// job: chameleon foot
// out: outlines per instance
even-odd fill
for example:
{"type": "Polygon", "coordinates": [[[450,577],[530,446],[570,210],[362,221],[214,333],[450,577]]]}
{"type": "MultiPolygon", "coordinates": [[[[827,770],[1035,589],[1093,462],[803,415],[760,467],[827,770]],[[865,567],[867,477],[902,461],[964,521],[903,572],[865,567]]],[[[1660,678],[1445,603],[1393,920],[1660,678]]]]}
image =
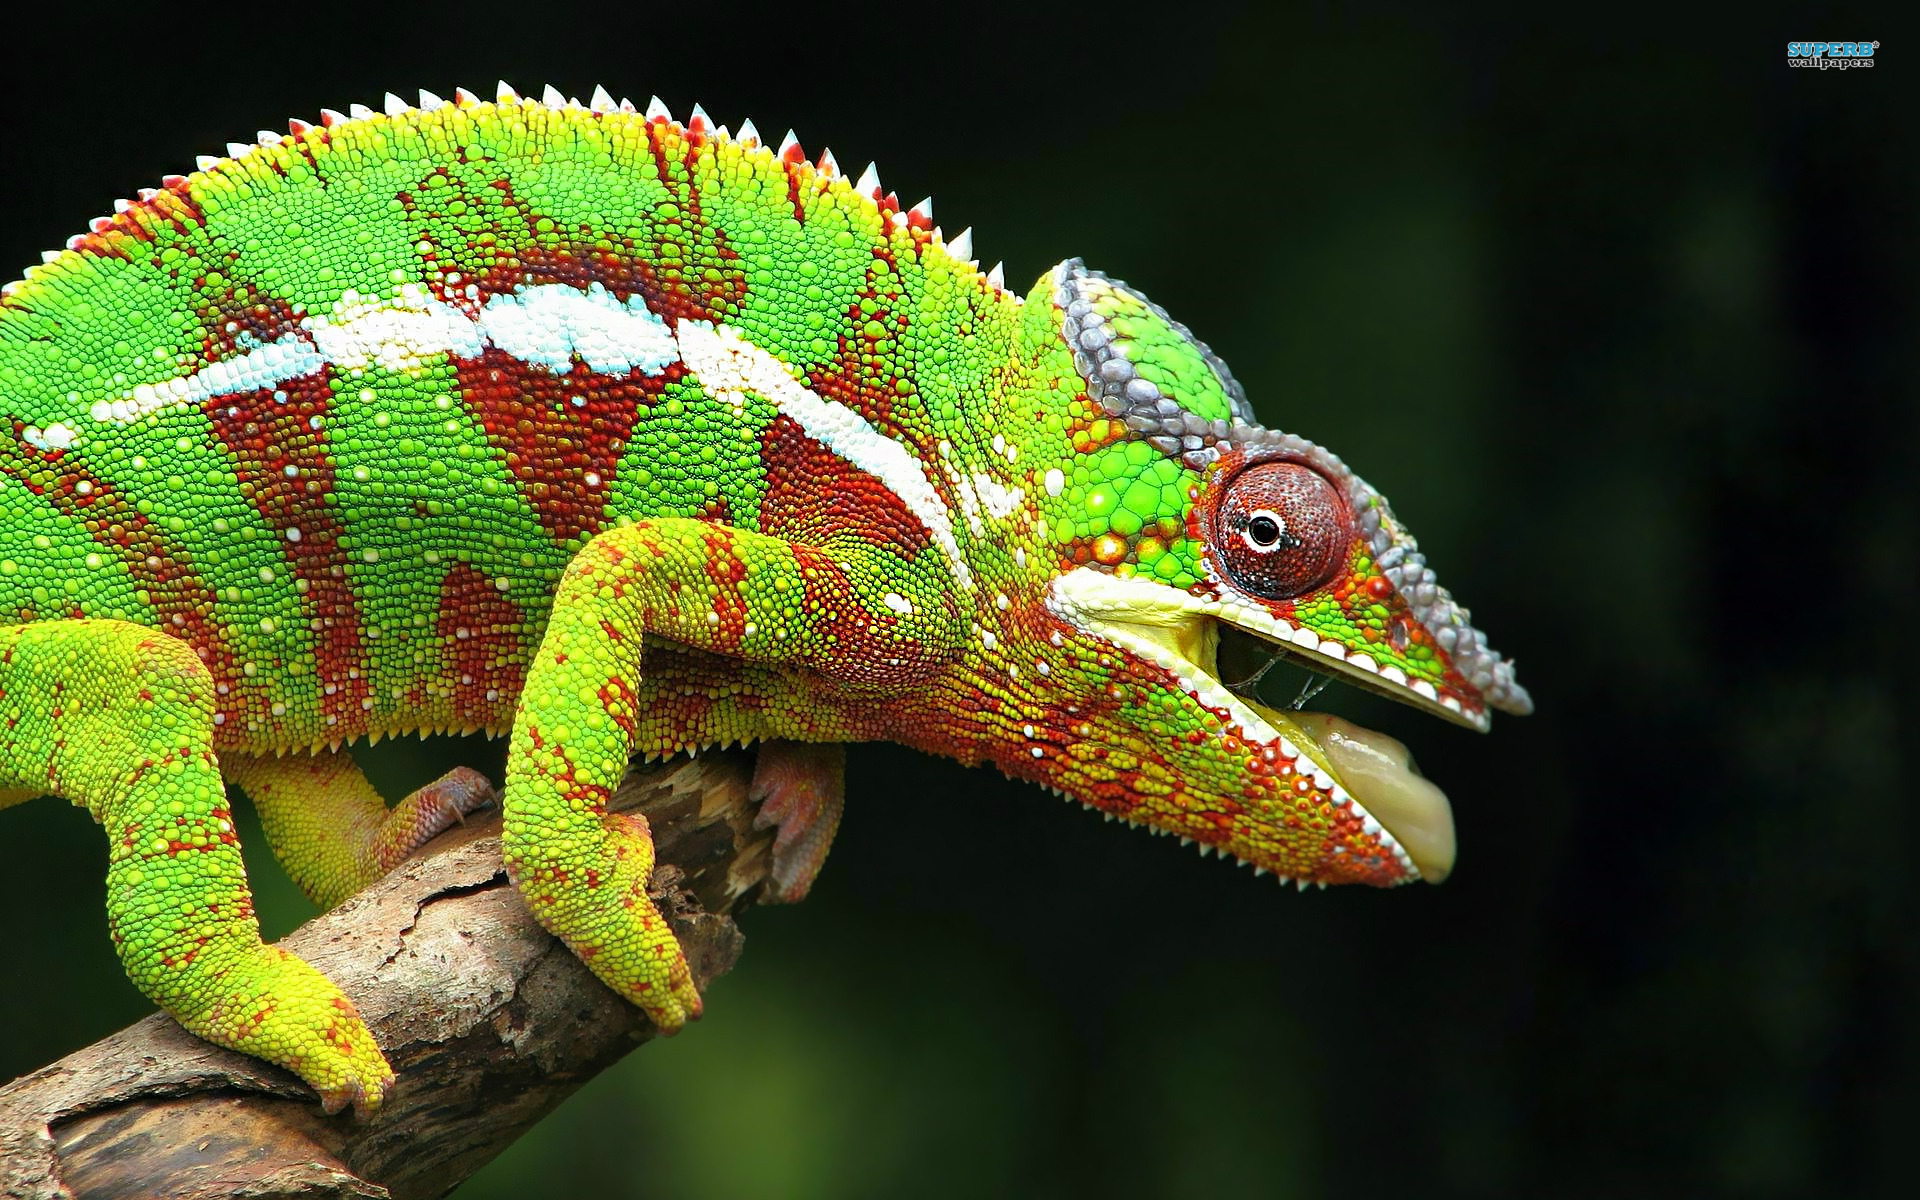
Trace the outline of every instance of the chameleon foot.
{"type": "Polygon", "coordinates": [[[572,855],[551,854],[552,834],[529,833],[525,810],[508,807],[503,850],[509,873],[536,918],[565,942],[606,984],[645,1011],[661,1033],[670,1035],[701,1015],[702,1001],[674,933],[645,889],[654,864],[654,846],[645,817],[634,813],[608,813],[598,819],[599,836],[576,841],[572,855]]]}
{"type": "MultiPolygon", "coordinates": [[[[813,546],[685,518],[658,518],[603,530],[575,555],[556,589],[547,627],[522,684],[507,757],[502,848],[510,872],[536,919],[571,946],[599,977],[645,1009],[665,1032],[699,1013],[701,1004],[675,937],[645,893],[655,853],[646,821],[606,808],[643,734],[643,657],[648,640],[669,641],[687,650],[815,669],[849,670],[848,653],[828,615],[865,604],[836,560],[813,546]],[[744,604],[749,620],[721,620],[744,604]],[[810,598],[804,613],[793,600],[803,592],[810,598]]],[[[873,679],[904,669],[894,664],[927,661],[918,638],[902,638],[890,618],[891,640],[873,653],[873,679]]],[[[911,610],[929,638],[951,634],[957,609],[929,603],[911,610]]],[[[816,853],[799,855],[788,883],[801,891],[816,853]]],[[[898,611],[876,598],[872,611],[898,611]]],[[[825,813],[828,791],[820,788],[818,808],[825,813]]],[[[798,812],[798,795],[783,802],[798,812]]]]}
{"type": "Polygon", "coordinates": [[[373,859],[383,872],[396,866],[415,850],[454,825],[463,823],[466,816],[497,805],[499,794],[490,781],[477,770],[463,766],[454,768],[438,779],[416,790],[400,801],[386,816],[371,851],[373,859]]]}
{"type": "Polygon", "coordinates": [[[753,822],[757,829],[776,828],[770,884],[761,895],[764,902],[795,903],[804,898],[824,862],[841,817],[844,803],[845,747],[837,743],[802,743],[776,740],[762,743],[758,748],[749,797],[762,805],[753,822]]]}
{"type": "Polygon", "coordinates": [[[254,952],[219,975],[215,995],[203,1001],[197,996],[186,996],[169,1009],[185,1028],[206,1040],[288,1068],[316,1089],[330,1115],[351,1106],[357,1118],[365,1118],[378,1108],[395,1079],[392,1069],[353,1005],[324,975],[300,958],[272,946],[259,946],[254,952]]]}
{"type": "Polygon", "coordinates": [[[0,739],[0,792],[11,798],[32,787],[65,796],[90,810],[108,835],[107,916],[116,951],[135,986],[189,1030],[210,1041],[288,1068],[316,1088],[331,1111],[350,1106],[363,1115],[380,1105],[394,1074],[353,1005],[332,982],[305,961],[261,942],[244,864],[212,744],[217,686],[202,658],[186,642],[122,621],[75,619],[0,628],[0,690],[8,706],[8,736],[0,739]]]}
{"type": "Polygon", "coordinates": [[[483,774],[462,766],[408,795],[390,810],[345,750],[283,757],[230,753],[222,759],[227,779],[241,787],[254,803],[274,853],[304,892],[323,908],[335,906],[392,870],[423,844],[471,814],[496,802],[498,794],[483,774]]]}

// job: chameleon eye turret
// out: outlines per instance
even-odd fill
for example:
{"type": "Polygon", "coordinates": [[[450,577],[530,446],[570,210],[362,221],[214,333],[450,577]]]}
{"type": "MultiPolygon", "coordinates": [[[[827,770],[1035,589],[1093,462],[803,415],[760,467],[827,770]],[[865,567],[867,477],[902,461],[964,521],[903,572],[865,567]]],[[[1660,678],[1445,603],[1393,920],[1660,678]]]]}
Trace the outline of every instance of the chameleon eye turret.
{"type": "Polygon", "coordinates": [[[1308,466],[1289,462],[1262,462],[1247,467],[1227,482],[1208,534],[1209,548],[1233,583],[1258,598],[1282,601],[1325,584],[1339,567],[1355,536],[1354,522],[1346,501],[1326,478],[1308,466]]]}

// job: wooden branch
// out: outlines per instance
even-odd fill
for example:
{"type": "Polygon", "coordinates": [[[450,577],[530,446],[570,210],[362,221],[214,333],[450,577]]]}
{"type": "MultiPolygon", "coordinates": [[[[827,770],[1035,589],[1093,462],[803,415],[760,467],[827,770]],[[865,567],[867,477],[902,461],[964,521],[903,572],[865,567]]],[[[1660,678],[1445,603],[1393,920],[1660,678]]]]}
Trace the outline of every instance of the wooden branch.
{"type": "MultiPolygon", "coordinates": [[[[497,812],[445,834],[374,887],[302,927],[281,943],[327,973],[354,1000],[396,1069],[398,1080],[377,1118],[326,1117],[310,1089],[285,1070],[206,1044],[157,1014],[0,1089],[0,1191],[7,1197],[53,1198],[136,1197],[428,1197],[441,1195],[484,1165],[581,1085],[652,1035],[652,1026],[532,920],[502,868],[497,812]]],[[[718,753],[632,773],[613,802],[646,813],[660,852],[652,893],[673,922],[701,988],[735,963],[743,940],[729,914],[752,899],[768,871],[772,833],[753,829],[754,806],[747,801],[750,757],[718,753]]]]}

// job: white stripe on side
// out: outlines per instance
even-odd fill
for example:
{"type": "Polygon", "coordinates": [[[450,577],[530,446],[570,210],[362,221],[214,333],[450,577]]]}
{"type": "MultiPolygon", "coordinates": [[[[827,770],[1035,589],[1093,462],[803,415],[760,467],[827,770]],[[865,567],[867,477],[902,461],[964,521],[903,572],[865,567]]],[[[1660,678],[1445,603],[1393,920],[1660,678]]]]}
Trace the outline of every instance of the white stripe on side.
{"type": "Polygon", "coordinates": [[[801,384],[777,357],[745,340],[730,328],[697,321],[680,321],[677,328],[678,342],[685,363],[709,392],[739,404],[747,391],[765,398],[798,423],[804,431],[846,461],[880,480],[924,525],[949,558],[956,578],[969,589],[974,586],[970,568],[955,541],[949,510],[919,462],[901,444],[881,433],[851,408],[824,399],[801,384]]]}
{"type": "MultiPolygon", "coordinates": [[[[396,372],[416,370],[443,356],[476,359],[489,347],[556,375],[570,370],[576,358],[598,373],[621,377],[636,369],[651,377],[682,361],[714,396],[740,406],[749,392],[767,399],[832,452],[879,480],[918,518],[944,552],[962,586],[974,587],[972,573],[955,540],[950,511],[917,459],[850,408],[823,398],[802,384],[779,358],[726,327],[689,319],[672,330],[636,296],[623,302],[597,283],[583,289],[561,284],[530,285],[491,297],[474,314],[408,286],[390,301],[372,301],[348,292],[329,314],[304,317],[295,331],[179,378],[138,386],[118,399],[96,401],[89,414],[100,423],[129,423],[158,412],[199,405],[210,399],[278,387],[330,367],[347,370],[372,366],[396,372]]],[[[1004,517],[1022,498],[1018,491],[995,493],[989,508],[1004,517]]],[[[57,425],[38,437],[70,444],[72,433],[57,425]]]]}

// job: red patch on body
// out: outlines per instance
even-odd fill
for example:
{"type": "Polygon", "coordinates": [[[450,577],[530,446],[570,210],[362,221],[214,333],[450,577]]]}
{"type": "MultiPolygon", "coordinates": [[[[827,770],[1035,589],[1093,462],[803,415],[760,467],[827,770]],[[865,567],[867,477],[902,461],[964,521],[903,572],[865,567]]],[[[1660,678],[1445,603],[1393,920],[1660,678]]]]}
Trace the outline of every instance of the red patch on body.
{"type": "MultiPolygon", "coordinates": [[[[843,315],[833,360],[806,372],[809,385],[818,395],[849,407],[877,428],[896,435],[907,432],[891,428],[898,381],[906,374],[907,359],[904,340],[910,324],[905,308],[910,302],[891,251],[882,245],[873,249],[873,260],[860,287],[843,315]]],[[[925,459],[925,448],[909,436],[904,439],[925,459]]]]}
{"type": "Polygon", "coordinates": [[[760,507],[760,531],[786,541],[822,546],[843,538],[896,547],[905,558],[915,558],[929,543],[932,534],[896,493],[879,479],[851,463],[809,435],[791,418],[781,414],[770,422],[761,439],[762,461],[767,464],[767,490],[760,507]]]}
{"type": "Polygon", "coordinates": [[[353,736],[364,731],[369,693],[368,659],[358,601],[346,577],[347,552],[340,542],[343,530],[327,503],[335,484],[334,465],[323,426],[332,396],[326,379],[318,375],[287,382],[282,388],[214,398],[202,407],[232,459],[240,490],[279,539],[280,548],[294,577],[307,583],[303,604],[314,638],[320,708],[330,735],[353,736]]]}
{"type": "Polygon", "coordinates": [[[814,175],[813,169],[805,162],[803,153],[796,143],[782,161],[782,166],[786,175],[788,200],[797,224],[805,224],[806,216],[803,200],[802,188],[814,175]]]}
{"type": "Polygon", "coordinates": [[[603,527],[617,467],[639,410],[656,402],[667,387],[686,373],[678,362],[654,377],[635,371],[621,378],[592,372],[579,365],[563,376],[521,361],[502,351],[488,348],[478,359],[456,360],[460,390],[491,441],[503,453],[509,470],[551,537],[560,542],[590,535],[603,527]]]}
{"type": "Polygon", "coordinates": [[[473,313],[491,297],[528,285],[560,284],[583,289],[597,283],[623,302],[636,295],[665,320],[696,319],[719,323],[738,311],[748,284],[725,234],[703,216],[696,175],[703,162],[698,146],[674,126],[654,122],[646,127],[657,175],[668,194],[666,202],[634,223],[633,233],[561,223],[540,211],[503,179],[475,180],[467,166],[438,168],[397,198],[413,221],[424,276],[440,300],[473,313]]]}
{"type": "Polygon", "coordinates": [[[446,573],[441,586],[435,631],[444,649],[454,718],[470,727],[499,728],[510,711],[524,681],[526,615],[470,564],[456,562],[446,573]]]}
{"type": "Polygon", "coordinates": [[[706,647],[725,652],[736,651],[744,640],[747,608],[744,592],[747,568],[734,549],[734,530],[721,526],[710,526],[701,533],[706,548],[704,567],[712,587],[711,611],[718,619],[711,625],[706,647]]]}

